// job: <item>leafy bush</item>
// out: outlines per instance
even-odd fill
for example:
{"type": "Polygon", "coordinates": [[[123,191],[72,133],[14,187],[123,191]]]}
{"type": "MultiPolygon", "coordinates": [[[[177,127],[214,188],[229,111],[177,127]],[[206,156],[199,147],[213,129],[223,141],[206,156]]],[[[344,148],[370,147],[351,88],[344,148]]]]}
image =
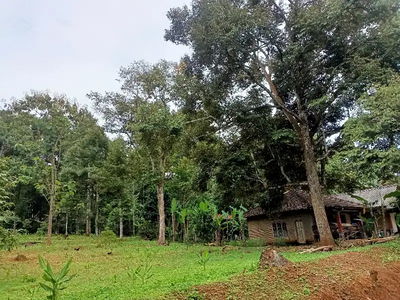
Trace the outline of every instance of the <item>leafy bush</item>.
{"type": "Polygon", "coordinates": [[[45,236],[47,234],[48,226],[47,222],[40,222],[40,225],[36,232],[37,235],[41,236],[45,236]]]}
{"type": "Polygon", "coordinates": [[[287,244],[285,240],[286,239],[280,238],[275,238],[274,243],[274,245],[279,246],[286,246],[287,244]]]}
{"type": "Polygon", "coordinates": [[[152,240],[157,238],[157,228],[159,228],[152,223],[152,222],[145,220],[143,220],[139,225],[138,231],[139,235],[143,238],[152,240]]]}
{"type": "Polygon", "coordinates": [[[44,273],[42,278],[51,284],[50,286],[40,282],[40,286],[46,291],[51,293],[46,299],[53,300],[58,300],[60,296],[60,291],[66,288],[62,285],[64,285],[74,277],[74,275],[70,276],[66,276],[69,271],[69,268],[72,262],[72,258],[69,259],[62,269],[58,274],[54,274],[54,273],[48,261],[46,264],[44,260],[39,254],[39,263],[44,273]]]}
{"type": "Polygon", "coordinates": [[[246,241],[246,245],[244,246],[249,247],[265,247],[266,245],[266,240],[264,239],[250,239],[246,241]]]}
{"type": "Polygon", "coordinates": [[[7,229],[0,227],[0,249],[10,251],[18,246],[18,240],[19,232],[15,230],[7,229]]]}

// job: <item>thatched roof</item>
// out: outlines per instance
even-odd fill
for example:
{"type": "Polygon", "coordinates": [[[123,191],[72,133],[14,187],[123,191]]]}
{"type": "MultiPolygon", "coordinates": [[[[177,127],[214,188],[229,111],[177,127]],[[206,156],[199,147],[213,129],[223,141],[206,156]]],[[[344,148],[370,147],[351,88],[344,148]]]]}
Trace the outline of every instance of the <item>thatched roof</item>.
{"type": "MultiPolygon", "coordinates": [[[[310,196],[309,192],[297,189],[293,189],[285,192],[283,200],[280,209],[279,209],[270,213],[289,212],[287,211],[305,210],[312,209],[310,196]]],[[[362,203],[357,200],[353,201],[349,201],[332,195],[324,195],[323,200],[327,208],[350,209],[360,209],[363,207],[362,203]]],[[[251,210],[250,210],[244,214],[245,218],[256,216],[263,215],[267,214],[265,210],[261,207],[257,207],[251,210]]]]}
{"type": "MultiPolygon", "coordinates": [[[[384,186],[368,189],[356,191],[352,194],[361,197],[367,200],[371,207],[381,207],[381,201],[383,200],[383,196],[389,193],[393,192],[397,190],[397,184],[392,185],[384,186]]],[[[383,204],[387,208],[394,208],[395,206],[396,198],[395,197],[385,199],[383,204]]],[[[360,202],[348,194],[340,194],[336,196],[347,201],[360,202]]]]}

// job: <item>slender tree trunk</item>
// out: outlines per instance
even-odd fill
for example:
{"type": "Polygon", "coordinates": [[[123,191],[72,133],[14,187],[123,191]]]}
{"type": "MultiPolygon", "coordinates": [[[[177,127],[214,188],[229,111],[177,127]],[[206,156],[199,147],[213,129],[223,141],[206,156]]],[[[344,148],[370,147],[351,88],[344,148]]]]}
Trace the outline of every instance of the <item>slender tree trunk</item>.
{"type": "Polygon", "coordinates": [[[66,214],[65,229],[65,234],[68,235],[68,211],[66,214]]]}
{"type": "Polygon", "coordinates": [[[91,202],[90,191],[90,187],[88,184],[87,189],[87,199],[86,216],[86,236],[89,236],[91,232],[90,216],[91,212],[91,202]]]}
{"type": "Polygon", "coordinates": [[[384,199],[381,199],[381,208],[382,220],[383,224],[384,236],[386,236],[386,221],[385,212],[384,199]]]}
{"type": "Polygon", "coordinates": [[[76,214],[76,219],[75,217],[76,226],[76,234],[79,234],[80,227],[79,224],[79,213],[77,209],[76,214]]]}
{"type": "Polygon", "coordinates": [[[119,218],[120,216],[119,221],[119,237],[122,238],[123,236],[123,220],[122,203],[120,198],[119,203],[119,218]]]}
{"type": "Polygon", "coordinates": [[[96,208],[95,215],[95,235],[98,236],[99,234],[99,229],[98,225],[99,219],[99,194],[96,188],[96,206],[95,210],[96,208]]]}
{"type": "Polygon", "coordinates": [[[157,195],[158,199],[159,219],[159,231],[158,244],[163,245],[165,244],[165,217],[164,202],[163,185],[163,181],[164,180],[160,179],[157,184],[157,195]]]}
{"type": "Polygon", "coordinates": [[[320,245],[333,245],[334,243],[333,237],[330,228],[326,213],[325,206],[323,201],[321,188],[318,175],[317,168],[317,164],[314,151],[314,147],[312,139],[310,136],[307,121],[303,121],[303,124],[300,125],[301,131],[301,138],[302,142],[304,159],[308,184],[309,188],[312,205],[314,212],[316,223],[320,237],[320,245]]]}
{"type": "Polygon", "coordinates": [[[55,156],[53,152],[52,156],[52,160],[51,165],[52,163],[51,172],[51,177],[50,198],[49,208],[48,221],[48,228],[46,244],[51,246],[51,241],[53,217],[53,208],[55,204],[55,193],[56,177],[56,173],[55,156]]]}
{"type": "Polygon", "coordinates": [[[159,219],[159,231],[158,244],[160,245],[164,245],[165,243],[165,233],[166,229],[165,226],[165,214],[164,195],[163,190],[164,186],[165,166],[165,158],[163,154],[160,159],[160,177],[157,183],[157,195],[158,199],[159,219]]]}
{"type": "Polygon", "coordinates": [[[123,219],[122,215],[120,215],[119,226],[119,237],[122,238],[123,236],[123,219]]]}
{"type": "Polygon", "coordinates": [[[136,211],[136,196],[134,193],[133,197],[132,210],[132,235],[135,236],[136,234],[136,229],[135,231],[136,223],[136,215],[135,217],[136,211]]]}

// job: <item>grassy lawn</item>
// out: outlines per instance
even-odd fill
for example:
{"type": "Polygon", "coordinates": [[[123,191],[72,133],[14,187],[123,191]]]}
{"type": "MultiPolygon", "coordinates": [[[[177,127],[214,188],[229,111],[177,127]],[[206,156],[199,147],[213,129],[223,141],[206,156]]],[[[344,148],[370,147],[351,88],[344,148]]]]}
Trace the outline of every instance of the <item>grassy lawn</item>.
{"type": "MultiPolygon", "coordinates": [[[[173,243],[169,246],[159,247],[155,241],[145,241],[134,238],[119,239],[112,247],[112,254],[108,255],[109,247],[100,246],[101,240],[94,237],[70,236],[66,241],[61,237],[54,237],[52,246],[46,248],[44,238],[29,236],[24,238],[29,241],[40,241],[41,243],[34,246],[19,248],[10,252],[0,251],[0,299],[7,299],[14,300],[29,299],[29,294],[25,289],[32,289],[42,281],[38,260],[38,253],[48,260],[56,271],[60,270],[62,265],[69,257],[73,258],[70,274],[76,274],[75,278],[69,283],[67,289],[62,292],[62,299],[154,299],[174,291],[184,290],[194,285],[227,280],[233,275],[245,271],[251,272],[256,270],[261,248],[253,247],[240,248],[236,247],[222,255],[220,247],[210,247],[210,258],[206,266],[206,270],[199,264],[196,254],[208,248],[201,245],[187,247],[185,244],[173,243]],[[133,269],[144,265],[146,261],[151,261],[152,267],[151,271],[152,277],[143,283],[138,280],[132,280],[128,275],[129,268],[133,269]],[[28,261],[14,261],[17,254],[26,255],[28,261]],[[73,249],[80,247],[79,252],[73,249]]],[[[45,299],[45,293],[39,289],[33,299],[45,299]]]]}
{"type": "MultiPolygon", "coordinates": [[[[231,247],[224,255],[219,247],[207,247],[202,245],[188,246],[176,243],[163,247],[158,246],[155,241],[145,241],[135,238],[125,238],[112,243],[112,254],[108,254],[110,247],[102,245],[102,240],[94,237],[70,236],[66,241],[61,237],[54,237],[52,246],[48,247],[44,245],[46,239],[35,236],[24,236],[25,241],[38,241],[42,243],[26,248],[22,246],[12,252],[0,251],[0,299],[20,300],[27,299],[45,299],[45,292],[39,289],[33,298],[30,298],[27,290],[32,289],[42,282],[38,259],[39,254],[49,261],[55,271],[59,271],[63,263],[69,258],[73,258],[70,274],[76,274],[75,278],[69,283],[67,289],[63,291],[61,299],[69,300],[76,299],[155,299],[163,297],[172,297],[171,292],[184,291],[195,285],[226,281],[234,275],[241,274],[245,269],[247,274],[254,272],[257,268],[261,247],[231,247]],[[152,268],[150,272],[151,277],[143,283],[138,279],[134,280],[128,276],[128,271],[145,265],[146,261],[151,262],[152,268]],[[208,248],[211,252],[205,271],[199,263],[196,254],[208,248]],[[26,256],[26,261],[15,261],[15,257],[19,254],[26,256]],[[74,250],[79,247],[79,251],[74,250]]],[[[400,241],[394,241],[389,243],[363,247],[355,247],[348,250],[300,254],[294,251],[282,252],[285,257],[295,263],[316,261],[337,254],[358,251],[362,252],[369,251],[374,247],[392,247],[400,250],[400,241]]],[[[250,280],[258,284],[256,274],[243,276],[234,280],[250,280]]],[[[397,253],[385,256],[385,260],[390,261],[399,257],[397,253]]],[[[269,285],[279,284],[272,277],[269,285]]]]}
{"type": "Polygon", "coordinates": [[[372,248],[378,247],[400,249],[400,240],[398,239],[387,243],[377,244],[359,247],[354,247],[344,250],[338,250],[325,252],[303,253],[293,251],[289,252],[282,252],[281,254],[290,261],[294,263],[313,261],[329,257],[330,256],[348,252],[368,252],[372,248]]]}

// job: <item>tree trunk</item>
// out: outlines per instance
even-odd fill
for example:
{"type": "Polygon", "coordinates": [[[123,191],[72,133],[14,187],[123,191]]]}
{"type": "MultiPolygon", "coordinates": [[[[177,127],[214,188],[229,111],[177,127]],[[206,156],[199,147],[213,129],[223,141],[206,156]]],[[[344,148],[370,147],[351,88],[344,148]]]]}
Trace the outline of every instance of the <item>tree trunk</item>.
{"type": "Polygon", "coordinates": [[[326,213],[325,206],[323,201],[321,188],[318,176],[317,168],[317,164],[314,151],[314,147],[312,137],[310,137],[308,125],[306,120],[300,125],[301,131],[301,139],[303,148],[303,152],[305,165],[308,184],[310,192],[311,201],[318,230],[320,238],[320,244],[323,246],[333,245],[334,243],[333,237],[330,228],[326,213]]]}
{"type": "Polygon", "coordinates": [[[119,237],[122,238],[123,236],[123,218],[121,214],[120,213],[119,228],[119,237]]]}
{"type": "Polygon", "coordinates": [[[122,205],[122,201],[120,197],[119,202],[119,237],[122,238],[123,236],[123,216],[122,205]]]}
{"type": "Polygon", "coordinates": [[[384,235],[386,238],[386,221],[385,214],[384,199],[381,199],[381,209],[382,219],[383,225],[384,235]]]}
{"type": "Polygon", "coordinates": [[[48,228],[46,244],[51,245],[52,226],[53,212],[53,208],[55,204],[55,194],[56,176],[56,172],[55,157],[53,152],[52,157],[51,177],[50,198],[49,208],[48,221],[48,228]]]}
{"type": "Polygon", "coordinates": [[[333,245],[334,242],[327,218],[325,207],[322,197],[322,193],[317,170],[317,162],[315,157],[313,140],[308,126],[308,115],[304,112],[299,97],[297,100],[298,115],[295,116],[289,112],[272,79],[272,75],[266,71],[266,66],[262,66],[262,70],[264,70],[264,76],[267,81],[275,103],[282,108],[283,112],[288,120],[292,125],[294,129],[297,133],[300,139],[300,143],[303,149],[303,153],[305,164],[308,185],[309,187],[311,200],[316,222],[320,237],[320,245],[333,245]]]}
{"type": "Polygon", "coordinates": [[[157,196],[158,200],[159,218],[159,231],[158,244],[160,245],[164,245],[165,243],[165,234],[166,230],[165,217],[165,213],[164,194],[163,190],[164,186],[165,168],[165,157],[163,153],[160,158],[160,171],[159,175],[160,177],[157,183],[157,196]]]}
{"type": "Polygon", "coordinates": [[[68,213],[66,213],[66,217],[65,228],[65,235],[68,235],[68,213]]]}
{"type": "Polygon", "coordinates": [[[75,217],[76,226],[76,234],[79,234],[80,227],[79,224],[79,213],[77,209],[76,214],[76,219],[75,217]]]}
{"type": "Polygon", "coordinates": [[[136,234],[135,225],[136,227],[136,215],[135,217],[136,209],[136,196],[134,193],[133,197],[132,214],[132,235],[135,236],[136,234]]]}
{"type": "Polygon", "coordinates": [[[165,243],[165,230],[166,232],[165,225],[165,216],[164,203],[163,184],[163,179],[160,179],[157,184],[157,195],[158,199],[159,217],[159,231],[158,244],[160,245],[164,245],[165,243]]]}
{"type": "Polygon", "coordinates": [[[89,236],[91,232],[90,216],[91,214],[91,202],[90,191],[90,187],[88,184],[87,189],[87,196],[86,219],[86,233],[85,231],[86,236],[89,236]]]}
{"type": "Polygon", "coordinates": [[[99,229],[98,225],[99,217],[99,194],[96,188],[96,206],[95,210],[96,208],[95,215],[95,235],[98,236],[99,234],[99,229]]]}

